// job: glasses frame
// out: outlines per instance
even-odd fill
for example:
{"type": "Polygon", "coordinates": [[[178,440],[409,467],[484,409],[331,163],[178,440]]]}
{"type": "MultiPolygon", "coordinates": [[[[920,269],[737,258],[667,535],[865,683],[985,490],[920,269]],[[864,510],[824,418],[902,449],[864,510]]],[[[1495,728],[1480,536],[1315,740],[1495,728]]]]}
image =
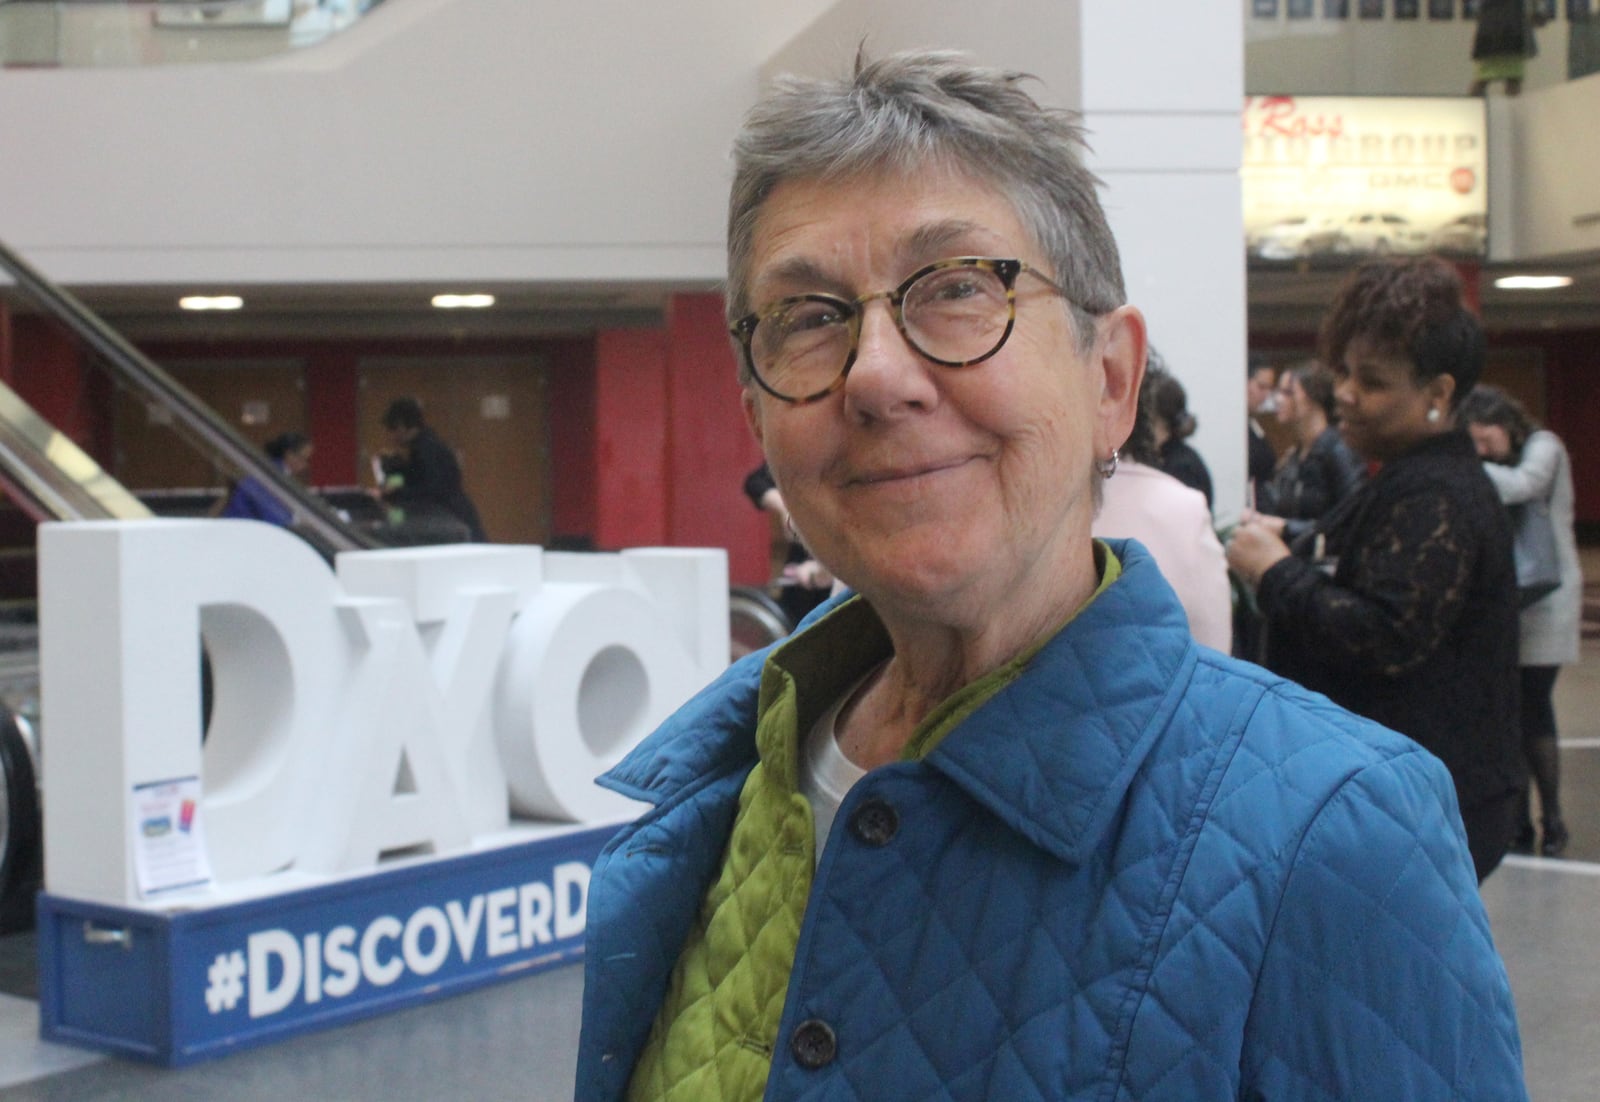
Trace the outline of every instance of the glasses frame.
{"type": "Polygon", "coordinates": [[[784,297],[735,321],[728,329],[741,346],[745,366],[758,386],[776,399],[798,406],[822,400],[841,388],[856,360],[865,308],[871,302],[882,298],[889,303],[895,325],[908,346],[923,358],[944,367],[961,368],[980,363],[996,355],[1009,339],[1016,322],[1016,279],[1024,272],[1031,274],[1065,299],[1068,293],[1050,277],[1019,259],[970,256],[963,256],[936,261],[916,270],[894,289],[872,293],[853,299],[820,293],[784,297]],[[918,281],[935,272],[956,268],[976,268],[996,273],[1005,288],[1008,312],[1006,324],[993,347],[978,357],[956,361],[937,358],[920,347],[907,330],[904,314],[905,296],[918,281]],[[751,341],[760,322],[802,302],[817,302],[835,306],[846,314],[851,345],[837,376],[823,389],[800,397],[781,393],[765,380],[755,363],[751,341]]]}

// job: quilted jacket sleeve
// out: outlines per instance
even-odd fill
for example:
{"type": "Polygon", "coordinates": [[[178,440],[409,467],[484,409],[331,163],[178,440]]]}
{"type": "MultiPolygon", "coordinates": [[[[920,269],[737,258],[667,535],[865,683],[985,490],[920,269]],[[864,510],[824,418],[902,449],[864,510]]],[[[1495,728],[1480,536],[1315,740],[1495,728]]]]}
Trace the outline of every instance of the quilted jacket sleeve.
{"type": "Polygon", "coordinates": [[[1280,899],[1247,1027],[1241,1071],[1245,1098],[1264,1100],[1303,1099],[1526,1100],[1518,1032],[1507,978],[1494,947],[1460,828],[1450,778],[1436,760],[1419,751],[1404,753],[1359,771],[1327,800],[1302,836],[1280,899]]]}

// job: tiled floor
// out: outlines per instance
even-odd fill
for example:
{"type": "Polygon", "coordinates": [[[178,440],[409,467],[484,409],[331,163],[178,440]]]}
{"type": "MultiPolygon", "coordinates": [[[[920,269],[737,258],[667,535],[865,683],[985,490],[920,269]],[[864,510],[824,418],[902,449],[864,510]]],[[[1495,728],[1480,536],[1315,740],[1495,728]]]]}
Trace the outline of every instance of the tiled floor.
{"type": "MultiPolygon", "coordinates": [[[[537,1102],[571,1099],[582,969],[569,966],[372,1020],[294,1039],[191,1068],[168,1070],[39,1042],[36,1002],[0,994],[0,1099],[149,1100],[184,1098],[272,1102],[337,1100],[519,1097],[537,1102]]],[[[1600,642],[1600,636],[1586,641],[1584,662],[1561,673],[1556,694],[1562,736],[1563,796],[1573,844],[1564,860],[1511,857],[1484,885],[1483,896],[1517,999],[1531,1102],[1594,1102],[1600,1095],[1600,1033],[1595,1023],[1600,1000],[1600,798],[1600,642]]],[[[32,951],[32,937],[0,938],[0,980],[26,970],[32,951]]],[[[1588,576],[1600,579],[1600,560],[1588,576]]]]}

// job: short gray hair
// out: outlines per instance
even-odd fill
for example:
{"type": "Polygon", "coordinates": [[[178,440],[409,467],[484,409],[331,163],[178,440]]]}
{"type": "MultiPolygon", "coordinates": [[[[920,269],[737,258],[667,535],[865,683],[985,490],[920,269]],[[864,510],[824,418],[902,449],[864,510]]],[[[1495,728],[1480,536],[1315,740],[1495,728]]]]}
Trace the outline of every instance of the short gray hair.
{"type": "Polygon", "coordinates": [[[1096,318],[1120,307],[1126,300],[1118,250],[1097,196],[1098,179],[1082,165],[1083,137],[1076,113],[1040,105],[1021,86],[1028,74],[974,66],[963,53],[917,50],[869,62],[859,53],[851,79],[782,78],[749,113],[733,147],[735,170],[729,205],[727,311],[730,322],[748,313],[751,251],[762,205],[777,185],[792,179],[840,180],[874,172],[905,172],[938,166],[996,186],[1047,256],[1055,278],[1067,294],[1081,346],[1092,347],[1096,318]]]}

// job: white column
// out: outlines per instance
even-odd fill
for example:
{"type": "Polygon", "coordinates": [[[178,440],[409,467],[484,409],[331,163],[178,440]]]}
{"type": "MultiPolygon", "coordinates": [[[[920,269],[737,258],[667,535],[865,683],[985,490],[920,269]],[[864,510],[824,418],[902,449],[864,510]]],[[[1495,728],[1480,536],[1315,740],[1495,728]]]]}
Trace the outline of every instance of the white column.
{"type": "Polygon", "coordinates": [[[1237,5],[1197,4],[1190,0],[1072,0],[1080,25],[1080,106],[1091,134],[1094,167],[1107,186],[1103,199],[1120,247],[1130,301],[1145,310],[1152,340],[1184,386],[1200,428],[1192,442],[1212,470],[1218,521],[1231,522],[1243,504],[1246,456],[1245,364],[1247,355],[1245,266],[1240,177],[1243,85],[1243,10],[1237,5]]]}

